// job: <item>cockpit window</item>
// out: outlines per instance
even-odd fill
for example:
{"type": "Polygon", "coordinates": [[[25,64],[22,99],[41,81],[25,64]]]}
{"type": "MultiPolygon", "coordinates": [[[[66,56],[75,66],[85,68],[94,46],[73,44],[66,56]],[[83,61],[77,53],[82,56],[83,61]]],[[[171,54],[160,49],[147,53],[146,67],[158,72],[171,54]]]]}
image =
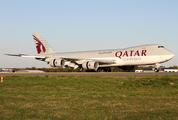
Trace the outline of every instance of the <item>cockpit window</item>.
{"type": "Polygon", "coordinates": [[[158,48],[164,48],[164,46],[158,46],[158,48]]]}

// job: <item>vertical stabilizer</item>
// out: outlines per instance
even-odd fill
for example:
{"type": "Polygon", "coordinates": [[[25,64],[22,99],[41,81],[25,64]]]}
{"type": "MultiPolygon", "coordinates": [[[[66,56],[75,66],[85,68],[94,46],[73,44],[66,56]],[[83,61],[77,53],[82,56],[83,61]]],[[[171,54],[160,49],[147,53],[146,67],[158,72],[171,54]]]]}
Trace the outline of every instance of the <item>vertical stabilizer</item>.
{"type": "Polygon", "coordinates": [[[36,46],[37,52],[38,54],[49,53],[55,53],[55,52],[49,44],[41,37],[39,33],[33,33],[32,36],[33,34],[33,38],[36,46]]]}

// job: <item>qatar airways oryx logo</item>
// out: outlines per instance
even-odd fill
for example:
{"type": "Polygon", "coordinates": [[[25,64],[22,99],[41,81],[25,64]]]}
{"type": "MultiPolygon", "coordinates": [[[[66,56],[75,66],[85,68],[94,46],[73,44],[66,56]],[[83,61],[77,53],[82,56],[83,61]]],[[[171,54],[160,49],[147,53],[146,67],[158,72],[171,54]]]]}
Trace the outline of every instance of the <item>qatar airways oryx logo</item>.
{"type": "Polygon", "coordinates": [[[37,37],[33,35],[33,37],[36,42],[35,41],[36,44],[36,48],[39,55],[42,51],[45,53],[46,49],[42,43],[37,37]]]}
{"type": "Polygon", "coordinates": [[[135,50],[131,50],[129,51],[117,51],[115,54],[115,56],[121,59],[123,58],[121,57],[130,57],[143,56],[148,56],[146,54],[147,50],[141,50],[143,51],[135,50]]]}

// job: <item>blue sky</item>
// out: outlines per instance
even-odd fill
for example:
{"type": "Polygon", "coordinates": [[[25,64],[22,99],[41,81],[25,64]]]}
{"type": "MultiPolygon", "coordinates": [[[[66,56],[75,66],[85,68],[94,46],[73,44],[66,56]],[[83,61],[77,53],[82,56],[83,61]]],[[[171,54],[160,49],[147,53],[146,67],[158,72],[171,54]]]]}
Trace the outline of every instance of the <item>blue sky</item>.
{"type": "Polygon", "coordinates": [[[104,0],[52,0],[48,1],[40,0],[0,0],[0,39],[1,48],[0,51],[0,68],[36,67],[49,67],[46,63],[30,58],[22,58],[6,56],[3,53],[24,53],[32,55],[36,54],[35,44],[32,37],[32,33],[37,32],[53,47],[53,49],[59,52],[80,51],[106,49],[117,49],[146,44],[161,44],[174,53],[175,57],[171,60],[160,65],[169,66],[178,65],[178,52],[177,48],[178,42],[178,0],[104,0]]]}

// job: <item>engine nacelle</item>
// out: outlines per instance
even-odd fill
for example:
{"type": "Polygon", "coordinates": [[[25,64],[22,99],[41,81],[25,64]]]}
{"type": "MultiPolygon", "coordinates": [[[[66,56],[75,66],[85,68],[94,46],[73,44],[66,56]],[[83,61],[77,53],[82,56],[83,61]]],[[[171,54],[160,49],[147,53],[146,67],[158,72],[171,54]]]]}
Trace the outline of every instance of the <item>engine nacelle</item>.
{"type": "Polygon", "coordinates": [[[98,69],[99,65],[99,63],[95,61],[87,61],[83,63],[82,66],[83,69],[94,70],[96,71],[98,69]]]}
{"type": "Polygon", "coordinates": [[[52,59],[52,61],[51,59],[49,63],[51,67],[63,67],[65,64],[65,60],[61,59],[52,59]]]}
{"type": "Polygon", "coordinates": [[[119,66],[118,68],[122,69],[123,70],[134,70],[135,68],[135,66],[119,66]]]}

